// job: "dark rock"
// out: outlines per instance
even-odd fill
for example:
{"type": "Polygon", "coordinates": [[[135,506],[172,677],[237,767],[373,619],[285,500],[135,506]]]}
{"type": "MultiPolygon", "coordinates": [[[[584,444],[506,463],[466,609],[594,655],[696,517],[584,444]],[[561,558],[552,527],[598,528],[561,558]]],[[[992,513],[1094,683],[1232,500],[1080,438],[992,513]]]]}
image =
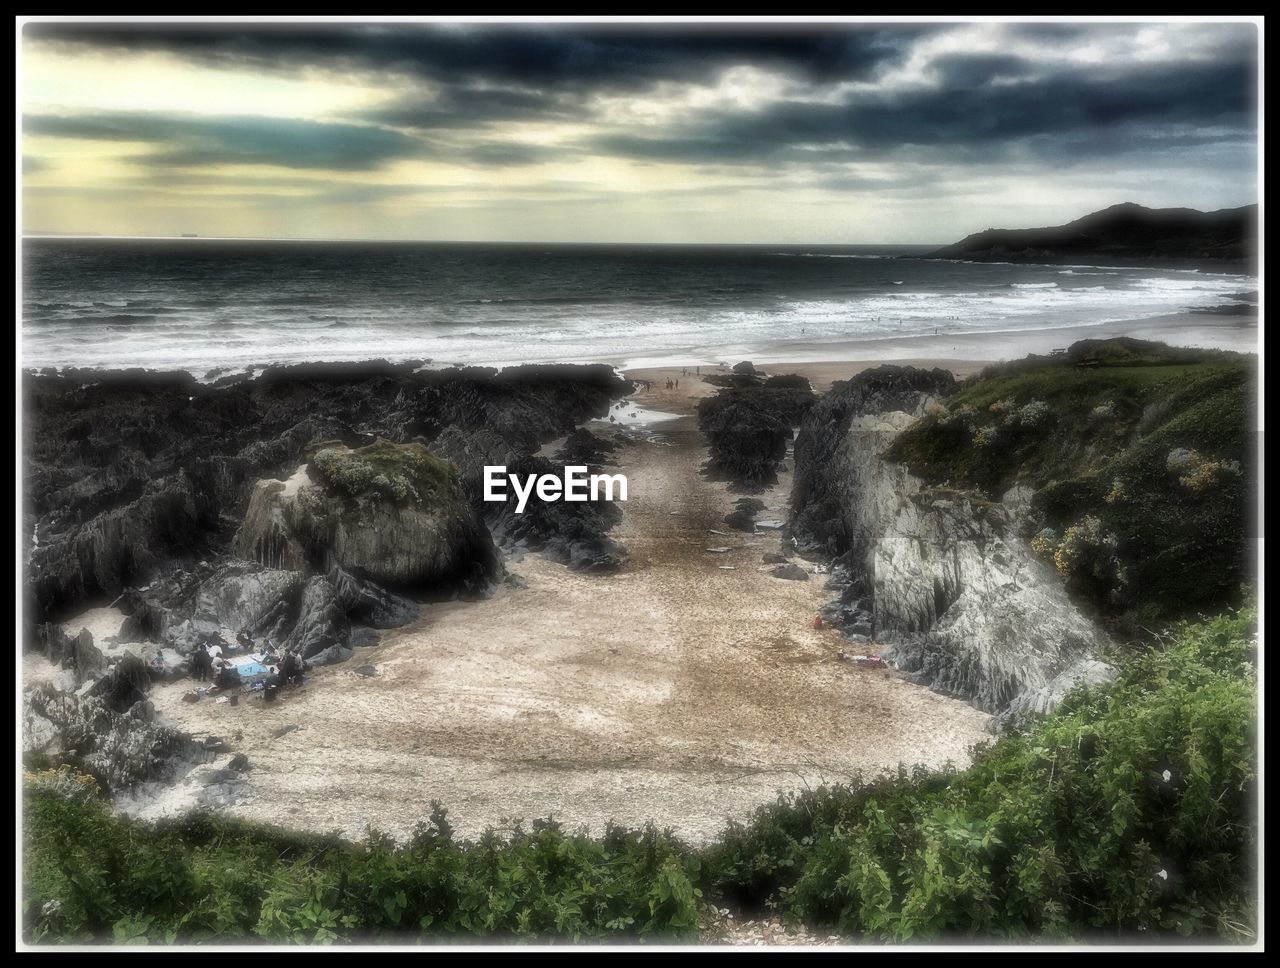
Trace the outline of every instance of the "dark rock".
{"type": "Polygon", "coordinates": [[[333,645],[309,656],[308,663],[316,667],[341,663],[350,659],[353,654],[352,650],[339,645],[333,645]]]}
{"type": "Polygon", "coordinates": [[[149,673],[143,661],[136,655],[126,654],[101,678],[96,681],[86,692],[87,696],[100,699],[108,709],[122,714],[145,699],[151,683],[149,673]]]}
{"type": "Polygon", "coordinates": [[[243,753],[236,753],[227,764],[228,771],[240,772],[247,771],[250,767],[250,763],[248,757],[243,753]]]}
{"type": "Polygon", "coordinates": [[[410,599],[388,591],[369,580],[360,578],[341,568],[335,567],[328,573],[328,579],[335,589],[337,602],[351,620],[367,624],[377,629],[395,628],[408,624],[418,618],[419,605],[410,599]]]}
{"type": "MultiPolygon", "coordinates": [[[[111,597],[200,557],[216,559],[230,539],[229,523],[240,520],[253,483],[293,470],[313,443],[331,438],[353,445],[380,436],[395,442],[435,435],[452,424],[466,431],[490,426],[522,452],[571,431],[587,418],[606,415],[610,401],[631,388],[607,366],[537,366],[417,371],[413,364],[369,363],[272,367],[255,379],[236,375],[217,386],[202,385],[185,373],[83,370],[24,373],[24,472],[29,506],[23,522],[24,546],[29,549],[26,585],[32,621],[45,623],[103,593],[111,597]]],[[[149,636],[163,632],[138,620],[149,636]]]]}
{"type": "Polygon", "coordinates": [[[753,364],[749,361],[742,361],[732,367],[733,372],[741,374],[753,374],[757,372],[753,364]]]}
{"type": "Polygon", "coordinates": [[[339,603],[337,591],[326,576],[314,576],[308,580],[302,595],[298,619],[283,646],[286,651],[294,652],[315,664],[320,665],[343,660],[351,655],[347,647],[351,624],[339,603]]]}
{"type": "Polygon", "coordinates": [[[98,677],[106,670],[108,663],[105,655],[95,646],[92,634],[86,629],[82,629],[70,643],[70,666],[74,671],[77,685],[98,677]]]}
{"type": "Polygon", "coordinates": [[[67,634],[59,623],[39,623],[34,625],[33,633],[29,643],[25,643],[32,649],[42,655],[51,663],[61,666],[71,660],[74,648],[75,639],[67,634]]]}
{"type": "Polygon", "coordinates": [[[218,634],[222,628],[254,634],[281,634],[279,611],[283,602],[288,612],[299,601],[305,577],[297,572],[270,568],[253,561],[232,559],[222,564],[198,586],[192,616],[197,630],[206,635],[218,634]]]}
{"type": "MultiPolygon", "coordinates": [[[[121,708],[135,686],[129,680],[127,674],[102,690],[83,695],[63,692],[44,682],[26,692],[23,705],[23,756],[33,764],[65,763],[95,778],[107,793],[118,793],[146,780],[170,780],[205,754],[203,748],[187,734],[155,722],[154,713],[145,699],[121,708]]],[[[110,673],[100,684],[111,678],[110,673]]]]}
{"type": "Polygon", "coordinates": [[[783,579],[801,581],[807,581],[809,577],[808,573],[798,566],[793,563],[784,563],[777,566],[770,570],[770,574],[775,577],[783,579]]]}
{"type": "Polygon", "coordinates": [[[432,446],[433,452],[450,460],[458,470],[462,483],[499,546],[510,551],[527,550],[536,551],[575,570],[588,572],[616,570],[626,561],[626,548],[606,535],[622,518],[618,504],[603,500],[576,502],[529,501],[523,513],[516,513],[517,500],[509,488],[506,502],[487,502],[483,500],[483,466],[488,465],[506,465],[508,473],[523,476],[549,474],[561,477],[564,465],[539,457],[514,453],[493,431],[464,432],[455,429],[445,432],[432,446]]]}
{"type": "Polygon", "coordinates": [[[348,646],[353,649],[375,647],[380,643],[380,636],[377,630],[365,627],[353,627],[348,640],[348,646]]]}
{"type": "Polygon", "coordinates": [[[772,552],[765,552],[762,556],[762,562],[766,564],[782,564],[787,562],[787,557],[783,554],[772,552]]]}
{"type": "Polygon", "coordinates": [[[374,677],[378,675],[376,667],[372,665],[367,664],[357,667],[354,671],[359,675],[366,677],[374,677]]]}
{"type": "Polygon", "coordinates": [[[752,534],[755,530],[755,518],[766,507],[761,501],[755,498],[746,497],[738,499],[735,503],[735,510],[724,517],[724,522],[737,530],[752,534]]]}
{"type": "Polygon", "coordinates": [[[597,467],[611,462],[616,449],[613,442],[600,437],[583,428],[578,428],[566,438],[565,442],[555,454],[555,459],[565,465],[585,465],[589,467],[597,467]]]}
{"type": "Polygon", "coordinates": [[[787,442],[792,436],[792,427],[800,421],[816,399],[806,382],[805,387],[771,386],[767,382],[757,386],[724,389],[700,402],[698,409],[698,427],[708,440],[710,455],[707,471],[714,476],[729,479],[738,490],[757,491],[775,483],[778,464],[787,454],[787,442]]]}
{"type": "Polygon", "coordinates": [[[728,479],[741,489],[759,491],[776,482],[775,462],[786,453],[786,442],[792,431],[787,425],[753,401],[728,398],[723,393],[703,400],[699,406],[698,427],[708,439],[710,454],[707,471],[714,476],[728,479]]]}

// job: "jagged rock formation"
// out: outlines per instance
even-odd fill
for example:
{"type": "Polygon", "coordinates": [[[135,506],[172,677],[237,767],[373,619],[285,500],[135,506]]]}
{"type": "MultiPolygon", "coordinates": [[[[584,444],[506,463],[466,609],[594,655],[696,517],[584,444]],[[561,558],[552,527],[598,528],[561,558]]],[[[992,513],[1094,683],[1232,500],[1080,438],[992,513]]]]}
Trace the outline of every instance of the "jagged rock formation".
{"type": "Polygon", "coordinates": [[[758,492],[777,482],[777,465],[784,457],[794,429],[817,399],[805,379],[795,376],[780,376],[762,379],[748,363],[748,370],[737,370],[738,375],[722,383],[724,389],[700,402],[698,409],[698,428],[708,440],[710,456],[706,469],[713,477],[728,479],[736,490],[758,492]]]}
{"type": "Polygon", "coordinates": [[[147,780],[168,779],[203,755],[203,748],[188,735],[157,722],[154,711],[145,696],[150,684],[147,668],[137,656],[127,654],[100,678],[74,693],[58,689],[47,682],[28,689],[23,700],[23,759],[34,765],[67,763],[94,777],[105,790],[115,793],[147,780]]]}
{"type": "Polygon", "coordinates": [[[445,427],[494,429],[509,446],[525,454],[606,410],[629,386],[606,366],[525,366],[499,371],[483,368],[420,371],[417,364],[378,363],[272,367],[254,379],[237,375],[208,386],[183,373],[77,371],[25,373],[24,490],[29,499],[22,524],[26,556],[27,642],[32,644],[35,625],[63,615],[98,595],[112,598],[167,571],[222,554],[242,517],[255,482],[287,477],[319,441],[338,439],[351,447],[382,437],[396,443],[436,437],[445,427]]]}
{"type": "MultiPolygon", "coordinates": [[[[513,451],[500,435],[488,430],[466,431],[450,427],[430,446],[433,453],[453,464],[467,493],[500,547],[536,551],[577,571],[598,572],[617,570],[625,561],[626,549],[607,534],[622,519],[618,505],[607,501],[559,502],[530,501],[522,513],[516,513],[517,500],[509,487],[506,502],[483,501],[483,468],[487,465],[506,466],[508,473],[523,476],[549,474],[560,477],[564,464],[578,461],[554,461],[513,451]]],[[[604,450],[593,446],[593,451],[603,456],[604,450]]]]}
{"type": "Polygon", "coordinates": [[[947,490],[912,488],[914,492],[884,503],[888,510],[873,546],[874,610],[876,628],[892,645],[896,665],[941,691],[965,697],[987,711],[1002,711],[1017,699],[1024,706],[1047,706],[1047,699],[1033,698],[1055,680],[1074,677],[1107,644],[1104,634],[1072,605],[1055,570],[1038,558],[1018,535],[1017,518],[1007,509],[947,490]]]}
{"type": "Polygon", "coordinates": [[[597,467],[610,463],[616,452],[616,445],[611,441],[601,437],[584,428],[578,428],[569,435],[555,454],[555,460],[565,465],[585,465],[589,467],[597,467]]]}
{"type": "Polygon", "coordinates": [[[859,642],[868,633],[890,646],[896,666],[937,689],[966,698],[987,711],[1047,709],[1076,678],[1105,676],[1109,670],[1093,658],[1107,644],[1104,634],[1072,605],[1055,571],[1038,558],[1020,535],[1016,510],[945,488],[926,488],[906,467],[883,460],[883,451],[927,406],[955,386],[949,373],[882,366],[836,387],[812,409],[797,438],[791,533],[802,550],[839,558],[832,585],[842,590],[841,598],[823,613],[859,642]]]}
{"type": "Polygon", "coordinates": [[[809,410],[795,441],[795,474],[792,488],[790,534],[803,552],[834,557],[853,551],[855,557],[865,559],[873,523],[880,518],[878,509],[867,505],[880,494],[892,491],[894,487],[870,487],[865,497],[853,491],[881,474],[903,476],[903,472],[871,460],[911,418],[923,413],[927,405],[952,393],[957,385],[953,374],[943,369],[926,370],[899,366],[883,366],[865,371],[850,380],[838,382],[809,410]],[[873,418],[855,423],[855,418],[873,418]]]}

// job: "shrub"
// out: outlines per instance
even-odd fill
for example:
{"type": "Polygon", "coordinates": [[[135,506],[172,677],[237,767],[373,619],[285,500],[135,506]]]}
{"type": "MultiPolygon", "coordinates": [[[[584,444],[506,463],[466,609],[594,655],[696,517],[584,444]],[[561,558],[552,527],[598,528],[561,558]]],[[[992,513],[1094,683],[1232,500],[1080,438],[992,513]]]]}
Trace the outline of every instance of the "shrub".
{"type": "Polygon", "coordinates": [[[998,428],[994,426],[988,426],[977,429],[973,436],[973,443],[977,446],[986,448],[994,446],[998,442],[1000,437],[998,428]]]}
{"type": "Polygon", "coordinates": [[[1051,413],[1051,406],[1044,401],[1034,400],[1016,410],[1017,423],[1024,428],[1035,428],[1044,424],[1048,419],[1051,413]]]}
{"type": "Polygon", "coordinates": [[[551,821],[459,843],[438,805],[404,846],[371,832],[362,844],[259,827],[217,815],[199,814],[150,825],[115,817],[101,801],[32,776],[24,791],[23,925],[28,941],[182,941],[243,938],[311,943],[474,936],[501,939],[691,938],[703,898],[754,913],[770,905],[787,917],[872,940],[988,939],[1150,940],[1178,936],[1250,942],[1257,936],[1257,616],[1252,608],[1188,626],[1124,661],[1113,685],[1075,689],[1052,716],[1032,718],[977,752],[968,770],[916,768],[778,798],[698,852],[651,827],[639,832],[610,827],[599,838],[567,833],[551,821]]]}
{"type": "Polygon", "coordinates": [[[1031,540],[1030,545],[1032,549],[1036,554],[1046,558],[1052,558],[1060,542],[1057,532],[1051,528],[1044,528],[1031,540]]]}
{"type": "Polygon", "coordinates": [[[1067,528],[1054,554],[1054,561],[1058,571],[1066,577],[1086,573],[1096,579],[1105,579],[1114,575],[1116,563],[1114,554],[1119,540],[1115,535],[1104,530],[1101,520],[1094,515],[1087,515],[1082,521],[1067,528]]]}

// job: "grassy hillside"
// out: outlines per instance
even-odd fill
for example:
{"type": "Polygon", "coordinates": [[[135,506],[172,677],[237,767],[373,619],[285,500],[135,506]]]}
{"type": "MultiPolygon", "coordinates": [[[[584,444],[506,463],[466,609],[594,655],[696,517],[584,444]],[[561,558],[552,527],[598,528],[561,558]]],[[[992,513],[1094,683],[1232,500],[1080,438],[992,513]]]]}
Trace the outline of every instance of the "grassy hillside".
{"type": "Polygon", "coordinates": [[[1066,358],[1037,358],[987,370],[897,440],[887,455],[930,483],[977,490],[995,500],[1016,484],[1034,489],[1032,531],[1037,549],[1054,561],[1072,589],[1101,610],[1143,624],[1214,609],[1236,601],[1250,576],[1250,483],[1254,476],[1254,359],[1234,355],[1181,351],[1129,339],[1077,343],[1066,358]]]}
{"type": "Polygon", "coordinates": [[[466,843],[454,840],[443,812],[437,810],[405,847],[373,835],[366,844],[267,829],[205,814],[148,826],[112,816],[88,784],[67,773],[28,776],[24,789],[23,935],[36,942],[449,940],[453,938],[688,939],[696,936],[699,913],[708,902],[754,912],[769,904],[787,917],[837,929],[854,940],[922,940],[963,936],[992,941],[1026,938],[1157,941],[1173,935],[1240,943],[1256,937],[1256,648],[1252,610],[1187,627],[1127,662],[1114,686],[1072,694],[1057,714],[997,739],[967,771],[922,772],[783,798],[701,851],[658,832],[611,831],[599,839],[569,834],[547,822],[466,843]]]}

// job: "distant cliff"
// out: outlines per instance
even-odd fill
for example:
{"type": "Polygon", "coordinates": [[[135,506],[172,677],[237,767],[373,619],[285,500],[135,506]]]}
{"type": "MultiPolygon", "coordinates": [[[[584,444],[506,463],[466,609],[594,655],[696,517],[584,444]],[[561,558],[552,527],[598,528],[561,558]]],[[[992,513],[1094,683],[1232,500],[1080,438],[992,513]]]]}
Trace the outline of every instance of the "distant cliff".
{"type": "Polygon", "coordinates": [[[1029,229],[988,229],[930,253],[923,257],[980,261],[1059,263],[1081,262],[1119,264],[1166,262],[1247,264],[1255,258],[1258,210],[1256,205],[1206,213],[1190,209],[1151,209],[1132,203],[1116,205],[1061,226],[1029,229]]]}

